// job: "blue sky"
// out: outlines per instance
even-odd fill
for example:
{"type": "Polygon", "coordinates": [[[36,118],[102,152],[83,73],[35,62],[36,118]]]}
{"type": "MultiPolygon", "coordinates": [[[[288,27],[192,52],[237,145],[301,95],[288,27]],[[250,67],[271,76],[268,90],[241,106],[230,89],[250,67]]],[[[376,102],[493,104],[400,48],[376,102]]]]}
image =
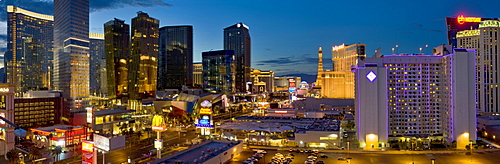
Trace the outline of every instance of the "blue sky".
{"type": "MultiPolygon", "coordinates": [[[[468,1],[452,0],[432,1],[428,0],[414,1],[371,1],[367,0],[347,1],[315,0],[305,1],[289,0],[285,1],[271,0],[145,0],[110,0],[106,1],[90,0],[92,11],[90,18],[91,32],[103,33],[103,23],[116,18],[124,20],[129,24],[138,11],[146,12],[152,17],[160,20],[160,26],[173,25],[194,25],[194,61],[201,61],[201,52],[211,50],[223,49],[223,28],[242,21],[249,26],[252,39],[252,67],[265,70],[272,70],[279,76],[294,74],[299,75],[305,74],[316,75],[317,69],[317,50],[320,45],[324,49],[324,69],[331,68],[331,47],[343,43],[347,44],[362,43],[367,44],[367,55],[372,56],[376,48],[382,48],[382,54],[388,54],[395,45],[399,45],[398,53],[419,53],[419,48],[429,44],[429,49],[424,49],[424,53],[431,53],[431,48],[447,42],[445,17],[453,17],[460,14],[468,16],[487,17],[500,17],[499,7],[500,1],[468,1]]],[[[6,33],[5,12],[5,5],[13,4],[29,10],[48,14],[52,14],[52,0],[0,0],[1,9],[0,30],[0,45],[6,33]]]]}

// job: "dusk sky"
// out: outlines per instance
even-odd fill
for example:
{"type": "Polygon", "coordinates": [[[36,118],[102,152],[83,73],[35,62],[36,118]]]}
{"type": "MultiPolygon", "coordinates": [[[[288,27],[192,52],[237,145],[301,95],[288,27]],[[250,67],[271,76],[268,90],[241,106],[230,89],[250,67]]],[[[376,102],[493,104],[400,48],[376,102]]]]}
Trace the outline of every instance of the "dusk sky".
{"type": "MultiPolygon", "coordinates": [[[[103,33],[103,24],[114,18],[123,19],[128,25],[139,10],[147,13],[152,17],[160,20],[160,27],[170,25],[194,25],[194,62],[201,62],[201,52],[212,50],[219,50],[223,48],[223,28],[241,22],[249,26],[252,42],[252,68],[275,71],[276,76],[306,74],[315,76],[317,72],[317,50],[319,46],[323,46],[324,68],[331,69],[331,47],[343,43],[347,44],[362,43],[367,44],[367,55],[372,56],[376,48],[382,48],[382,54],[392,54],[391,48],[399,45],[398,53],[419,53],[419,48],[424,47],[423,53],[430,53],[432,48],[447,42],[445,17],[454,17],[460,14],[467,16],[495,18],[500,17],[500,1],[466,1],[452,0],[432,1],[428,0],[412,1],[371,1],[367,0],[347,1],[302,1],[290,0],[284,1],[270,0],[133,0],[90,0],[91,7],[90,24],[90,32],[103,33]],[[425,44],[430,47],[425,49],[425,44]]],[[[32,11],[53,15],[53,0],[0,0],[0,51],[5,51],[6,43],[6,5],[11,4],[32,11]]]]}

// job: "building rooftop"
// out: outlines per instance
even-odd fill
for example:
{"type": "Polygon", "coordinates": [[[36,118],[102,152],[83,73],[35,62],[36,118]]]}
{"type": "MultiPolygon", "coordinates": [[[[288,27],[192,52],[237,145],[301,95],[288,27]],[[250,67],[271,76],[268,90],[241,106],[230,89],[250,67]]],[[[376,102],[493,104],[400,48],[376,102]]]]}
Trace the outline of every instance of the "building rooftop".
{"type": "Polygon", "coordinates": [[[338,120],[333,119],[329,118],[303,118],[281,117],[275,117],[265,116],[261,117],[253,116],[239,116],[241,117],[236,117],[235,120],[245,121],[249,121],[267,123],[277,123],[283,126],[289,126],[294,128],[299,131],[339,131],[340,129],[340,121],[338,120]]]}
{"type": "Polygon", "coordinates": [[[57,130],[55,129],[64,130],[68,130],[69,127],[70,129],[70,127],[74,129],[81,128],[82,128],[81,126],[77,126],[63,125],[57,125],[53,126],[40,128],[35,128],[34,130],[42,131],[47,132],[54,132],[57,130]]]}
{"type": "Polygon", "coordinates": [[[131,110],[115,109],[104,109],[106,110],[95,111],[94,114],[95,116],[99,116],[112,115],[119,114],[128,113],[135,112],[135,110],[131,110]]]}
{"type": "Polygon", "coordinates": [[[202,163],[212,158],[241,143],[240,141],[213,140],[209,140],[194,146],[188,149],[181,151],[162,159],[157,160],[152,164],[159,164],[166,163],[166,164],[179,162],[186,163],[202,163]]]}

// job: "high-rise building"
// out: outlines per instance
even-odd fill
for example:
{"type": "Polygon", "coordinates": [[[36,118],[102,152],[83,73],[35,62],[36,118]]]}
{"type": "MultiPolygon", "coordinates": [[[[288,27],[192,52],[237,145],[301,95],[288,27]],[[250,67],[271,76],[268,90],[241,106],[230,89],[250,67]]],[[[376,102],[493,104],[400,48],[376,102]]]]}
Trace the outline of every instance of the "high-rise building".
{"type": "Polygon", "coordinates": [[[274,72],[270,70],[265,70],[253,69],[253,70],[251,73],[252,82],[253,86],[252,89],[252,93],[263,93],[265,92],[270,93],[274,92],[274,72]]]}
{"type": "Polygon", "coordinates": [[[478,29],[481,22],[481,21],[488,20],[499,20],[500,18],[487,18],[473,17],[469,17],[462,15],[460,15],[456,17],[446,17],[447,32],[448,38],[448,44],[452,45],[453,48],[456,48],[458,45],[456,36],[458,32],[466,30],[474,29],[478,29]]]}
{"type": "Polygon", "coordinates": [[[119,98],[124,96],[124,94],[128,93],[128,72],[128,66],[130,50],[130,29],[129,25],[124,23],[124,20],[115,19],[111,20],[104,24],[105,49],[107,84],[108,89],[107,93],[110,98],[119,98]]]}
{"type": "Polygon", "coordinates": [[[193,26],[166,26],[161,28],[160,29],[159,50],[158,75],[158,90],[171,89],[181,89],[183,85],[189,86],[193,85],[193,26]]]}
{"type": "Polygon", "coordinates": [[[107,93],[106,69],[105,43],[104,34],[94,33],[89,33],[90,47],[90,94],[94,96],[98,96],[102,97],[106,95],[107,93]]]}
{"type": "Polygon", "coordinates": [[[157,81],[158,53],[159,25],[159,20],[152,18],[146,13],[139,11],[136,17],[132,19],[131,53],[129,59],[129,84],[128,91],[129,99],[135,100],[137,99],[151,97],[155,95],[157,81]]]}
{"type": "Polygon", "coordinates": [[[54,17],[25,10],[21,8],[9,5],[7,8],[7,13],[8,17],[7,26],[8,36],[7,51],[5,55],[5,62],[7,79],[7,83],[16,84],[16,93],[22,93],[28,90],[35,90],[45,88],[50,88],[51,82],[50,74],[52,65],[53,54],[52,50],[53,44],[53,39],[54,17]]]}
{"type": "Polygon", "coordinates": [[[196,62],[198,63],[193,63],[193,84],[196,85],[202,86],[203,84],[202,71],[203,73],[203,67],[201,62],[196,62]]]}
{"type": "Polygon", "coordinates": [[[301,77],[296,77],[286,76],[284,77],[274,77],[274,92],[278,92],[283,91],[290,92],[290,89],[297,88],[299,82],[300,84],[301,80],[301,77]]]}
{"type": "Polygon", "coordinates": [[[202,52],[203,73],[202,78],[203,76],[203,87],[205,90],[212,91],[220,93],[233,93],[235,90],[235,73],[236,75],[235,66],[236,63],[235,58],[235,52],[232,50],[219,50],[221,51],[216,51],[202,52]]]}
{"type": "Polygon", "coordinates": [[[318,52],[318,72],[316,81],[316,85],[317,87],[321,87],[322,85],[322,80],[323,82],[322,76],[321,76],[324,70],[323,68],[322,47],[319,47],[318,52]]]}
{"type": "Polygon", "coordinates": [[[224,29],[224,50],[234,50],[235,54],[236,68],[235,84],[236,88],[236,92],[248,92],[246,84],[251,81],[250,77],[251,67],[251,40],[249,32],[249,27],[241,22],[236,24],[228,27],[224,29]]]}
{"type": "Polygon", "coordinates": [[[354,92],[354,75],[351,71],[351,66],[355,65],[366,57],[365,44],[361,44],[357,43],[359,44],[347,45],[344,44],[332,47],[332,51],[333,71],[324,71],[321,75],[322,82],[321,83],[321,96],[327,98],[352,99],[355,97],[354,92]]]}
{"type": "Polygon", "coordinates": [[[397,142],[428,143],[432,140],[443,140],[447,145],[457,140],[457,149],[464,149],[471,141],[476,142],[476,117],[475,100],[476,96],[475,81],[475,69],[474,50],[455,49],[454,53],[445,55],[387,55],[383,57],[372,57],[359,62],[353,69],[355,76],[356,89],[355,108],[357,124],[357,133],[361,148],[372,148],[387,147],[389,143],[397,144],[397,142]]]}
{"type": "Polygon", "coordinates": [[[54,88],[63,92],[63,97],[68,99],[68,107],[73,110],[76,109],[82,109],[81,106],[77,101],[89,96],[89,79],[89,24],[89,0],[74,0],[70,1],[64,0],[54,0],[54,88]]]}
{"type": "Polygon", "coordinates": [[[500,38],[500,21],[496,20],[485,20],[480,23],[478,28],[476,29],[461,31],[457,32],[456,37],[457,41],[457,46],[461,48],[473,49],[477,50],[476,57],[476,67],[477,91],[478,95],[477,100],[477,107],[480,112],[493,112],[497,113],[500,112],[500,101],[499,103],[500,95],[499,85],[500,73],[500,59],[498,59],[500,45],[498,41],[500,38]]]}

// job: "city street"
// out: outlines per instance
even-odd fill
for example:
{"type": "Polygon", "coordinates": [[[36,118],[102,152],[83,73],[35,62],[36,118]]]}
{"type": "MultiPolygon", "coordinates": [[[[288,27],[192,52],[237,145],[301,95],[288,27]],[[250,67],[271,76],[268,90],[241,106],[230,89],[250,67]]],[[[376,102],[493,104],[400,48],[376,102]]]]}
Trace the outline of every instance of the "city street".
{"type": "MultiPolygon", "coordinates": [[[[490,151],[488,152],[483,152],[473,153],[473,155],[467,155],[463,152],[457,153],[418,154],[396,154],[399,152],[394,154],[364,153],[352,153],[348,156],[352,158],[350,164],[431,164],[431,159],[435,159],[435,164],[463,164],[467,163],[482,164],[496,164],[500,159],[500,151],[490,151]]],[[[339,157],[343,158],[347,157],[346,153],[321,152],[318,154],[324,154],[328,156],[328,158],[318,158],[317,161],[323,161],[327,164],[335,164],[348,163],[348,160],[338,160],[339,157]]],[[[286,154],[291,153],[287,150],[266,150],[267,152],[263,159],[258,161],[257,164],[266,164],[270,162],[272,157],[277,153],[286,154]]],[[[229,164],[240,164],[255,153],[250,149],[248,149],[229,164]]],[[[303,164],[310,153],[301,153],[291,152],[295,155],[291,164],[303,164]]],[[[407,153],[411,152],[403,152],[407,153]]]]}

